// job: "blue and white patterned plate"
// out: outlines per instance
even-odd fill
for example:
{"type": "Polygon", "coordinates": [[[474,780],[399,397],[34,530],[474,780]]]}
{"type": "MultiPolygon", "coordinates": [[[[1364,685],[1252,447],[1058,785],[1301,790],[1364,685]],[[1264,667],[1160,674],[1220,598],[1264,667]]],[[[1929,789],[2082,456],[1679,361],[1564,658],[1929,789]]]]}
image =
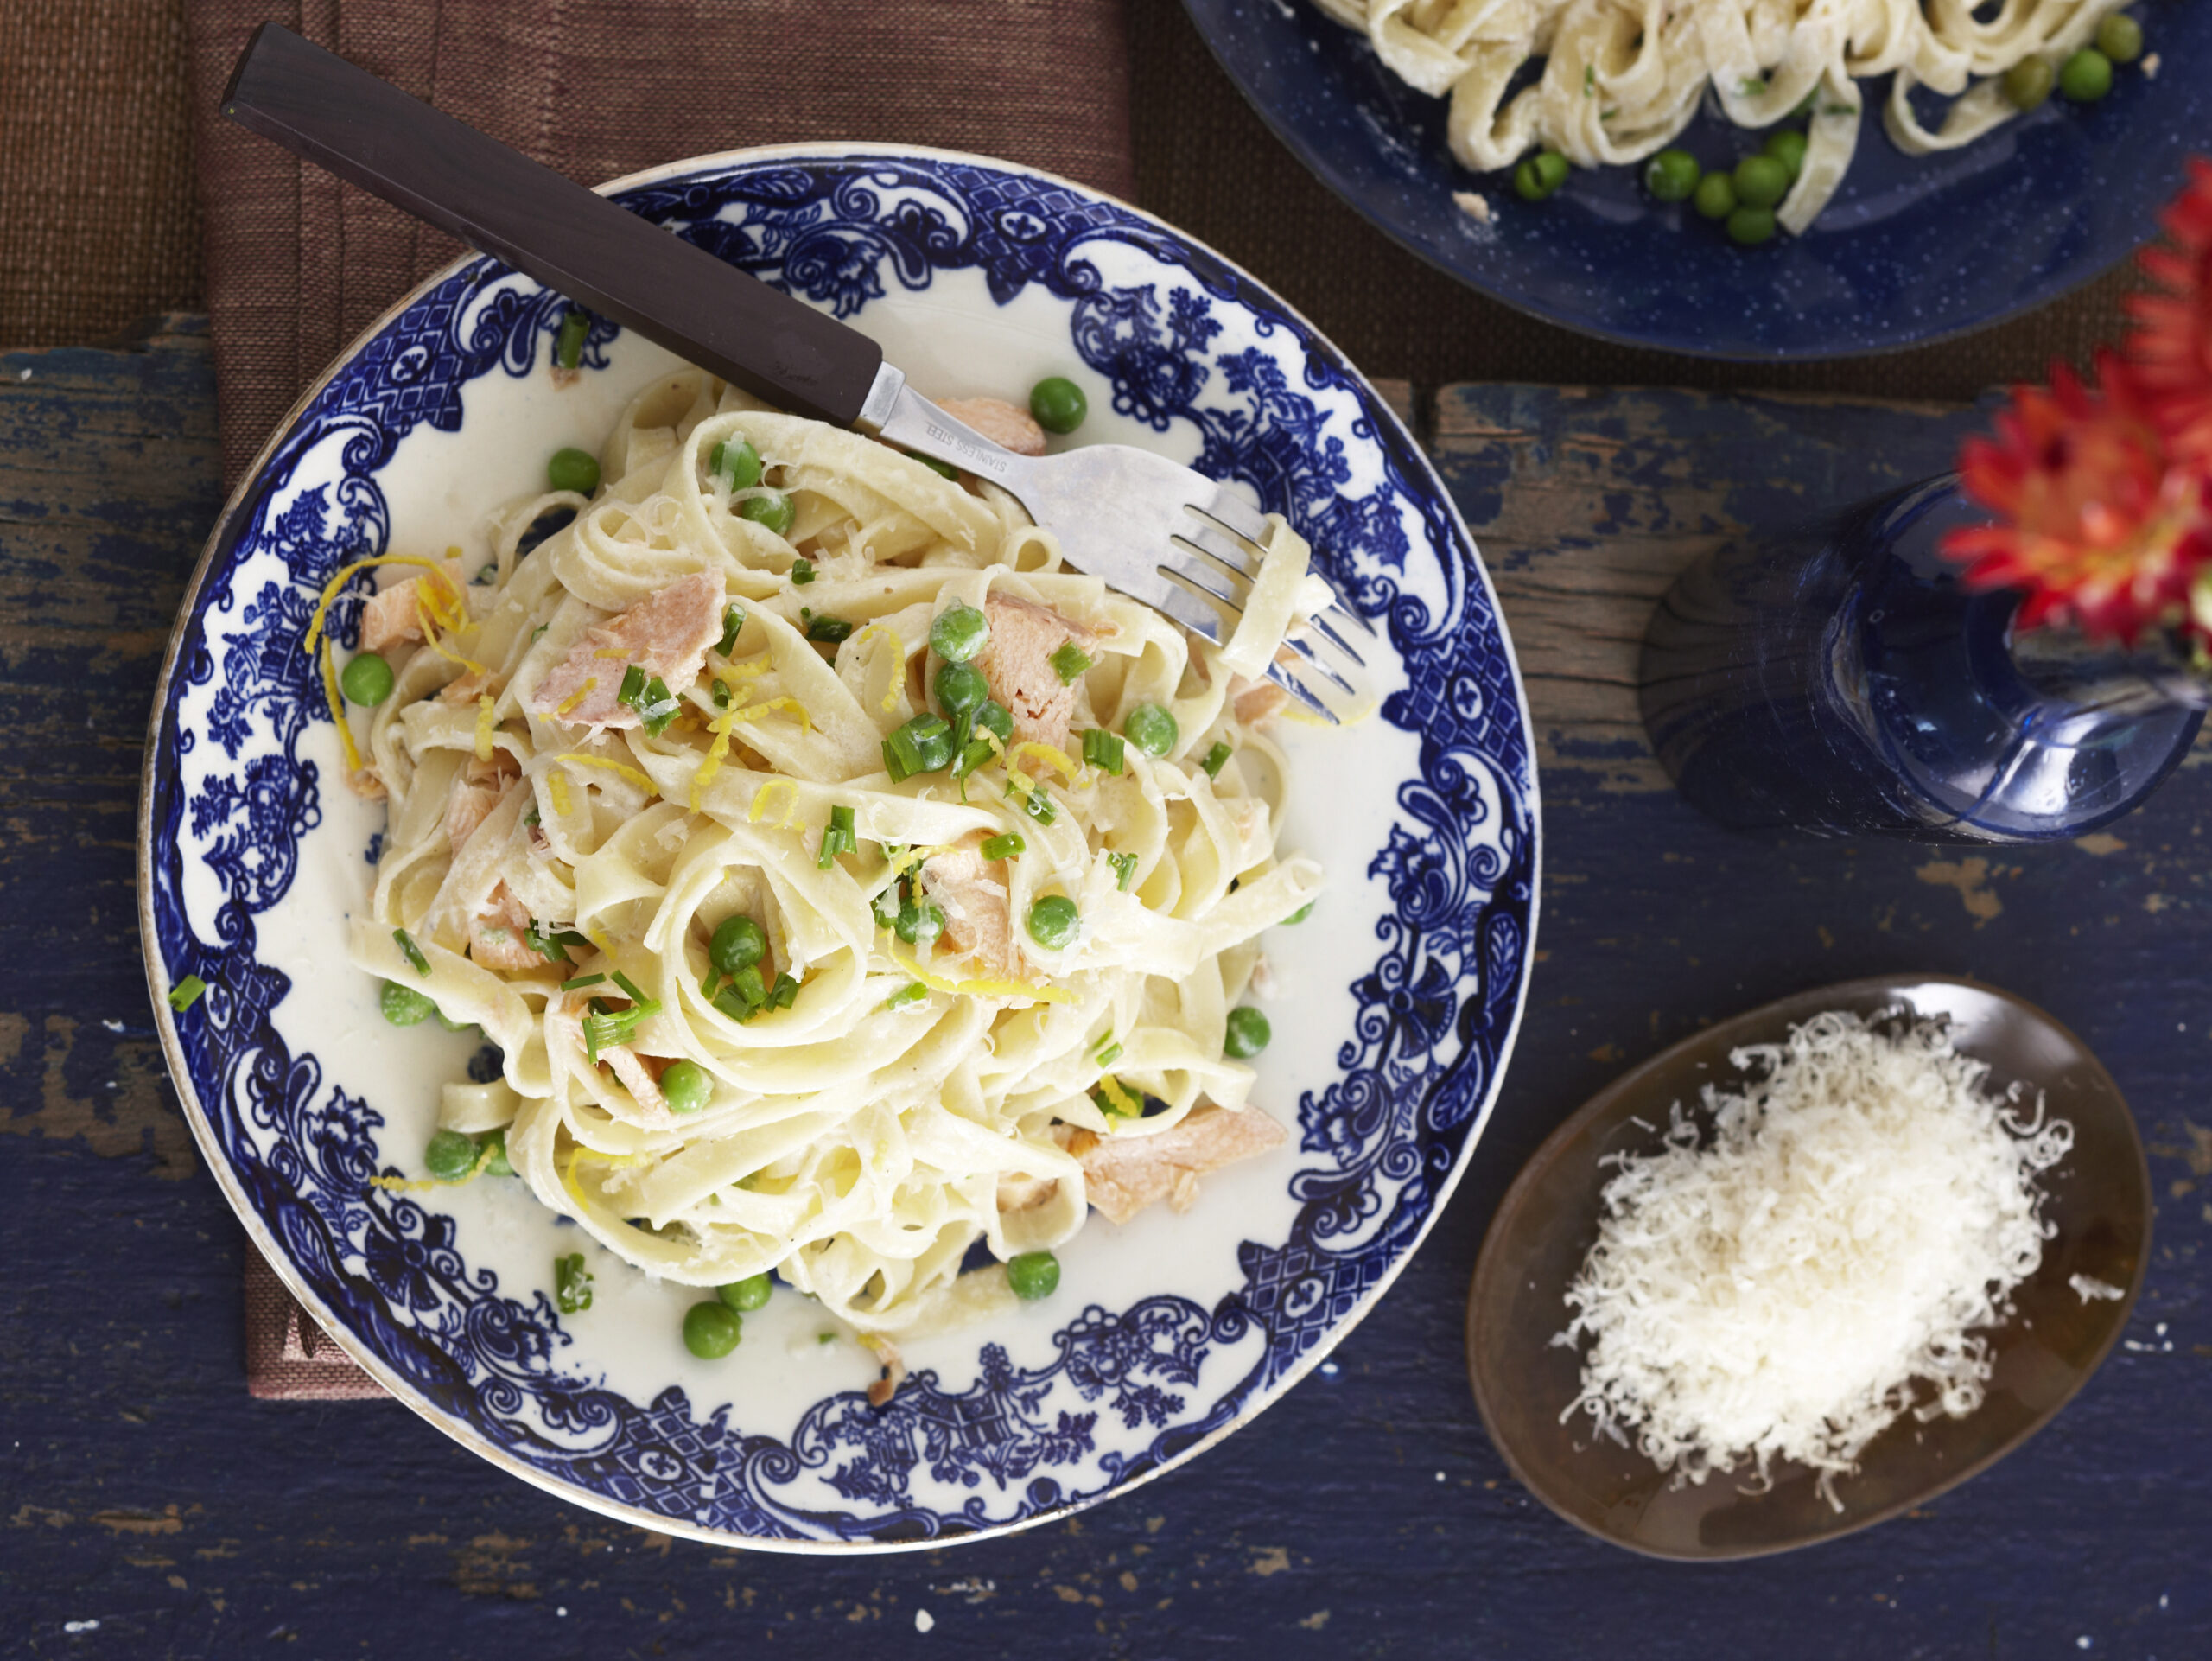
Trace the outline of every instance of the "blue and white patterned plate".
{"type": "Polygon", "coordinates": [[[624,1521],[702,1538],[784,1549],[892,1548],[978,1537],[1083,1506],[1182,1461],[1255,1415],[1320,1359],[1403,1267],[1465,1167],[1510,1048],[1528,981],[1538,880],[1537,798],[1522,688],[1493,596],[1452,503],[1402,427],[1331,346],[1250,277],[1154,220],[1065,181],[944,153],[837,146],[759,151],[683,162],[609,187],[626,206],[868,331],[926,391],[1015,395],[1048,372],[1084,382],[1093,413],[1082,437],[1142,442],[1244,487],[1295,521],[1395,649],[1382,717],[1348,735],[1296,730],[1286,843],[1320,857],[1332,879],[1311,920],[1270,940],[1275,1034],[1254,1097],[1296,1132],[1275,1154],[1217,1174],[1184,1216],[1157,1208],[1118,1228],[1096,1216],[1066,1251],[1057,1295],[975,1328],[907,1346],[912,1375],[886,1409],[866,1401],[876,1362],[796,1294],[780,1290],[724,1362],[690,1357],[678,1332],[692,1289],[649,1282],[500,1179],[416,1197],[370,1186],[379,1172],[417,1176],[441,1083],[468,1066],[468,1038],[381,1022],[373,981],[344,964],[345,914],[366,898],[383,813],[341,787],[337,742],[301,639],[318,589],[343,563],[377,551],[480,547],[484,512],[537,487],[554,449],[596,442],[629,396],[674,362],[658,348],[602,326],[572,385],[549,372],[563,301],[486,258],[451,267],[366,334],[305,399],[226,511],[187,599],[155,707],[141,821],[141,908],[149,973],[170,1066],[205,1155],[251,1234],[300,1299],[374,1377],[441,1429],[508,1471],[624,1521]],[[563,1317],[547,1292],[555,1253],[582,1249],[594,1261],[595,1308],[563,1317]],[[188,973],[211,990],[181,1015],[162,999],[188,973]]]}
{"type": "MultiPolygon", "coordinates": [[[[1741,249],[1685,204],[1661,204],[1643,189],[1636,167],[1578,170],[1557,197],[1535,205],[1516,198],[1507,174],[1471,174],[1452,161],[1445,137],[1446,100],[1420,94],[1389,72],[1363,37],[1331,20],[1312,0],[1183,0],[1207,45],[1274,132],[1331,190],[1411,251],[1484,292],[1547,320],[1621,343],[1752,361],[1832,358],[1922,345],[1993,323],[2054,299],[2108,268],[2156,232],[2156,211],[2183,187],[2184,157],[2212,148],[2212,9],[2179,0],[2149,0],[2136,9],[2158,73],[2120,69],[2109,97],[2086,107],[2056,98],[1957,150],[1915,157],[1898,151],[1881,127],[1891,79],[1868,81],[1867,117],[1844,187],[1807,234],[1741,249]],[[1478,224],[1452,200],[1468,189],[1484,195],[1492,217],[1478,224]]],[[[1757,148],[1757,138],[1702,112],[1681,141],[1707,167],[1732,164],[1757,148]]]]}

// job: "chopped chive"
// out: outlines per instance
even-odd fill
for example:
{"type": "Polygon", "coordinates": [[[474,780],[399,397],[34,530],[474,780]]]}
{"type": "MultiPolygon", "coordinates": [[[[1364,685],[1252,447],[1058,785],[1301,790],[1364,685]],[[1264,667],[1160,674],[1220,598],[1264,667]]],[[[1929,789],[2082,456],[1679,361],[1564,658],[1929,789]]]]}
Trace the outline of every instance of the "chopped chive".
{"type": "Polygon", "coordinates": [[[193,1006],[204,994],[207,989],[205,981],[195,974],[188,974],[175,983],[168,996],[168,1002],[173,1011],[181,1013],[193,1006]]]}
{"type": "Polygon", "coordinates": [[[1110,773],[1120,774],[1125,770],[1125,740],[1104,729],[1086,729],[1082,735],[1082,754],[1084,761],[1110,773]]]}
{"type": "Polygon", "coordinates": [[[1057,818],[1057,807],[1050,796],[1040,787],[1033,787],[1024,798],[1022,806],[1025,812],[1040,825],[1050,826],[1057,818]]]}
{"type": "Polygon", "coordinates": [[[589,950],[594,945],[588,938],[574,931],[562,931],[550,934],[549,938],[554,943],[563,946],[589,950]]]}
{"type": "Polygon", "coordinates": [[[998,861],[1019,855],[1025,851],[1025,841],[1018,832],[987,837],[981,846],[982,856],[988,861],[998,861]]]}
{"type": "Polygon", "coordinates": [[[1141,1099],[1133,1095],[1116,1079],[1109,1075],[1101,1079],[1092,1093],[1092,1100],[1110,1117],[1141,1117],[1143,1111],[1141,1099]]]}
{"type": "Polygon", "coordinates": [[[523,937],[525,946],[554,964],[566,965],[566,955],[555,938],[542,931],[535,920],[526,921],[523,937]]]}
{"type": "Polygon", "coordinates": [[[634,708],[645,690],[647,680],[646,672],[642,666],[633,663],[626,667],[616,700],[624,705],[634,708]]]}
{"type": "Polygon", "coordinates": [[[812,583],[816,576],[816,570],[811,562],[804,557],[795,560],[791,570],[791,579],[794,585],[803,586],[812,583]]]}
{"type": "Polygon", "coordinates": [[[1217,741],[1202,761],[1201,766],[1210,778],[1217,778],[1222,768],[1233,754],[1232,747],[1225,741],[1217,741]]]}
{"type": "Polygon", "coordinates": [[[653,1002],[620,970],[613,971],[612,978],[620,990],[632,1001],[633,1005],[645,1006],[653,1002]]]}
{"type": "Polygon", "coordinates": [[[542,823],[541,814],[538,809],[533,806],[524,817],[524,823],[526,827],[538,827],[542,823]]]}
{"type": "Polygon", "coordinates": [[[532,644],[545,633],[550,625],[541,624],[535,627],[531,637],[532,644]]]}
{"type": "Polygon", "coordinates": [[[857,841],[855,830],[852,807],[832,807],[830,822],[823,830],[817,862],[819,869],[829,869],[839,854],[857,852],[857,841]]]}
{"type": "Polygon", "coordinates": [[[561,369],[574,370],[579,368],[589,325],[589,313],[571,308],[565,315],[558,332],[555,351],[555,362],[561,369]]]}
{"type": "Polygon", "coordinates": [[[894,783],[917,773],[938,771],[949,767],[953,757],[952,729],[941,716],[925,713],[908,721],[881,741],[887,768],[894,783]]]}
{"type": "Polygon", "coordinates": [[[718,679],[711,684],[711,698],[717,710],[728,710],[732,701],[732,695],[727,684],[718,679]]]}
{"type": "Polygon", "coordinates": [[[1129,888],[1138,862],[1138,856],[1133,852],[1113,853],[1108,856],[1108,862],[1116,874],[1117,889],[1126,891],[1129,888]]]}
{"type": "Polygon", "coordinates": [[[920,982],[910,982],[907,985],[887,996],[880,1007],[884,1009],[895,1009],[919,1002],[926,996],[928,989],[920,982]]]}
{"type": "Polygon", "coordinates": [[[813,618],[807,627],[806,637],[811,642],[837,644],[846,640],[853,633],[854,627],[849,620],[830,616],[813,618]]]}
{"type": "Polygon", "coordinates": [[[745,620],[745,614],[740,607],[733,604],[726,608],[723,616],[723,631],[716,648],[721,656],[728,658],[732,654],[745,620]]]}
{"type": "Polygon", "coordinates": [[[1102,1067],[1110,1066],[1123,1054],[1123,1047],[1113,1040],[1110,1034],[1093,1059],[1102,1067]]]}
{"type": "Polygon", "coordinates": [[[1092,666],[1091,658],[1070,640],[1052,653],[1049,661],[1062,684],[1071,684],[1092,666]]]}
{"type": "Polygon", "coordinates": [[[561,983],[559,990],[564,993],[583,989],[605,983],[607,977],[604,973],[593,973],[569,980],[561,983]]]}
{"type": "Polygon", "coordinates": [[[874,920],[880,928],[890,929],[895,926],[898,913],[895,904],[887,907],[887,902],[895,899],[895,890],[887,889],[871,898],[870,905],[874,920]]]}
{"type": "Polygon", "coordinates": [[[408,960],[418,973],[427,977],[430,972],[429,962],[416,944],[404,928],[396,928],[392,931],[393,938],[408,960]]]}
{"type": "Polygon", "coordinates": [[[643,726],[649,735],[658,737],[681,710],[681,701],[675,697],[660,678],[654,677],[648,681],[638,709],[643,726]]]}
{"type": "Polygon", "coordinates": [[[774,986],[770,992],[768,1001],[771,1006],[777,1009],[788,1009],[795,1001],[797,992],[800,988],[800,983],[787,973],[779,975],[774,986]]]}
{"type": "Polygon", "coordinates": [[[1586,64],[1583,82],[1585,97],[1593,96],[1595,75],[1593,65],[1586,64]]]}

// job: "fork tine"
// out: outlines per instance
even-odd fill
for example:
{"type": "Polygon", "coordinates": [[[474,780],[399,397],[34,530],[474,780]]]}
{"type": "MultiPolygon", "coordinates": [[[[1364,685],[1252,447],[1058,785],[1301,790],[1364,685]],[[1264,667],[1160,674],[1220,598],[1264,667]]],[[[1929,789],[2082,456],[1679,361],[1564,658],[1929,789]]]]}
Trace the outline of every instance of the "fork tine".
{"type": "Polygon", "coordinates": [[[1366,667],[1365,659],[1330,625],[1325,614],[1318,614],[1307,620],[1308,624],[1355,664],[1363,668],[1366,667]]]}
{"type": "MultiPolygon", "coordinates": [[[[1173,564],[1162,564],[1159,569],[1163,572],[1204,592],[1239,612],[1243,609],[1243,588],[1218,576],[1209,567],[1189,561],[1179,561],[1173,564]]],[[[1174,540],[1182,541],[1179,534],[1174,540]]]]}
{"type": "Polygon", "coordinates": [[[1295,652],[1317,672],[1348,696],[1357,697],[1357,690],[1349,681],[1323,661],[1305,641],[1289,638],[1285,643],[1295,652]]]}
{"type": "Polygon", "coordinates": [[[1281,665],[1270,663],[1266,678],[1281,686],[1305,708],[1333,725],[1341,725],[1341,718],[1296,677],[1286,671],[1281,665]]]}
{"type": "MultiPolygon", "coordinates": [[[[1257,550],[1264,550],[1265,521],[1249,506],[1224,488],[1217,488],[1205,501],[1189,505],[1191,512],[1214,520],[1243,544],[1257,550]]],[[[1334,608],[1370,637],[1379,639],[1372,624],[1351,604],[1337,581],[1316,563],[1308,567],[1327,584],[1334,601],[1334,608]]],[[[1364,663],[1339,636],[1332,636],[1333,641],[1357,663],[1364,663]]],[[[1224,557],[1215,547],[1205,550],[1218,560],[1224,557]]],[[[1248,576],[1251,568],[1248,563],[1243,569],[1248,576]]],[[[1198,545],[1197,538],[1190,538],[1194,545],[1198,545]]]]}
{"type": "Polygon", "coordinates": [[[1193,528],[1179,529],[1173,533],[1174,539],[1185,544],[1239,576],[1249,581],[1255,574],[1262,550],[1241,538],[1231,538],[1202,523],[1193,528]]]}
{"type": "Polygon", "coordinates": [[[1205,500],[1190,504],[1192,510],[1212,519],[1230,532],[1257,545],[1266,531],[1265,516],[1225,487],[1217,487],[1205,500]]]}
{"type": "MultiPolygon", "coordinates": [[[[1154,586],[1155,592],[1144,597],[1146,601],[1211,643],[1218,644],[1222,637],[1221,620],[1206,608],[1200,606],[1172,581],[1163,580],[1154,586]]],[[[1159,570],[1182,577],[1179,569],[1162,566],[1159,570]]]]}

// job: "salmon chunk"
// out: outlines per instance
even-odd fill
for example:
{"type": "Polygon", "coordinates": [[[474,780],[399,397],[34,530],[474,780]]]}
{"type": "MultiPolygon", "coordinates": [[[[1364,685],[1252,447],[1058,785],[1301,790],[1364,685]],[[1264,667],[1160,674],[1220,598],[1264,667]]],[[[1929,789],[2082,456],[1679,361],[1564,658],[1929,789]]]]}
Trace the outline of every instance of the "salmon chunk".
{"type": "Polygon", "coordinates": [[[1007,890],[991,862],[986,862],[974,845],[933,856],[921,868],[922,884],[926,896],[942,909],[945,916],[944,939],[952,951],[972,955],[988,972],[1004,977],[1018,973],[1022,960],[1014,936],[1007,890]]]}
{"type": "Polygon", "coordinates": [[[1011,712],[1016,742],[1040,742],[1065,751],[1077,693],[1077,684],[1064,684],[1051,661],[1052,653],[1071,641],[1087,651],[1096,641],[1096,633],[1047,608],[1009,596],[995,594],[987,596],[985,608],[989,628],[986,645],[975,661],[986,678],[991,697],[1011,712]]]}
{"type": "Polygon", "coordinates": [[[1116,1224],[1124,1223],[1145,1207],[1165,1198],[1179,1213],[1188,1209],[1198,1195],[1198,1179],[1202,1174],[1272,1149],[1285,1141],[1286,1131],[1267,1114],[1255,1107],[1235,1111],[1206,1106],[1194,1110],[1173,1129],[1157,1136],[1111,1137],[1100,1140],[1079,1152],[1090,1203],[1116,1224]]]}
{"type": "Polygon", "coordinates": [[[1043,455],[1046,446],[1046,434],[1029,412],[996,398],[984,397],[940,402],[939,408],[985,438],[1015,454],[1031,457],[1043,455]]]}
{"type": "Polygon", "coordinates": [[[498,804],[505,792],[519,775],[519,766],[505,750],[495,750],[493,759],[487,762],[471,758],[455,775],[448,792],[443,823],[452,849],[456,855],[498,804]]]}
{"type": "Polygon", "coordinates": [[[502,972],[524,972],[543,966],[548,960],[524,942],[524,932],[531,920],[526,909],[503,880],[492,892],[482,912],[470,922],[468,955],[480,966],[502,972]]]}
{"type": "Polygon", "coordinates": [[[634,663],[679,696],[699,678],[708,647],[720,639],[726,593],[720,577],[708,573],[696,573],[679,579],[632,608],[587,630],[565,659],[545,675],[526,703],[529,711],[582,727],[626,729],[640,724],[637,713],[617,700],[626,669],[634,663]]]}
{"type": "MultiPolygon", "coordinates": [[[[399,646],[422,643],[424,638],[417,606],[426,578],[410,577],[372,594],[364,603],[360,623],[360,650],[380,654],[399,646]]],[[[435,593],[440,602],[451,609],[463,592],[458,561],[448,558],[440,563],[444,580],[435,593]]]]}

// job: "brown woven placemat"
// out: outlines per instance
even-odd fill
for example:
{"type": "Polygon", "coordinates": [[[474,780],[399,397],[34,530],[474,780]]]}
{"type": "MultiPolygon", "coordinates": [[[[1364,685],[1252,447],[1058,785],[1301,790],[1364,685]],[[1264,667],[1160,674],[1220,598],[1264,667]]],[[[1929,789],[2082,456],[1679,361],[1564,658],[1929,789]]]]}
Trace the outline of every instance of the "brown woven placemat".
{"type": "MultiPolygon", "coordinates": [[[[1967,398],[1997,383],[2039,375],[2053,356],[2083,361],[2091,342],[2117,334],[2127,275],[2119,271],[2031,315],[1965,339],[1888,356],[1781,366],[1719,363],[1619,347],[1541,324],[1473,293],[1401,250],[1326,191],[1270,136],[1212,60],[1177,0],[1128,0],[1138,200],[1252,268],[1303,309],[1365,370],[1428,385],[1493,379],[1823,391],[1904,398],[1967,398]]],[[[181,0],[78,0],[73,4],[0,5],[0,347],[100,340],[152,310],[205,309],[196,206],[190,186],[191,107],[181,0]]]]}

